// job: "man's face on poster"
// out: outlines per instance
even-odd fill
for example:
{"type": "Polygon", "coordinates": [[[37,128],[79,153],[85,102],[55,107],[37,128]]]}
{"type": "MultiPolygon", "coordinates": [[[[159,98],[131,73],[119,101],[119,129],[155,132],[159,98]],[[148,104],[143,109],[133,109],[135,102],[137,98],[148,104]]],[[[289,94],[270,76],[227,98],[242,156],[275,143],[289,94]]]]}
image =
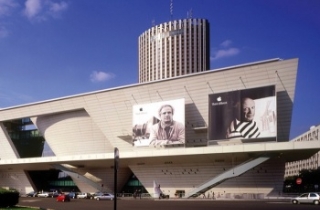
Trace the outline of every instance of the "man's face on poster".
{"type": "Polygon", "coordinates": [[[242,103],[242,120],[245,121],[252,121],[254,119],[255,113],[255,104],[254,100],[253,100],[249,98],[245,98],[242,103]]]}
{"type": "Polygon", "coordinates": [[[166,106],[162,108],[160,112],[160,116],[161,120],[162,121],[166,123],[172,122],[173,118],[173,111],[171,107],[167,106],[166,106]]]}

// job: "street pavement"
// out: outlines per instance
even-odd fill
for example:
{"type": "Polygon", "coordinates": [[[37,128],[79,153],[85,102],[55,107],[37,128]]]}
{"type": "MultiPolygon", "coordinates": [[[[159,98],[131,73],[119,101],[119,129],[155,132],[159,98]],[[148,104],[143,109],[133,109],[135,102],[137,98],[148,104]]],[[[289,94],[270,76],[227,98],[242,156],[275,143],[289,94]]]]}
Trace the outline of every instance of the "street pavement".
{"type": "Polygon", "coordinates": [[[320,206],[308,205],[297,205],[291,204],[289,199],[283,200],[223,200],[201,199],[165,199],[161,200],[155,199],[136,199],[132,198],[126,199],[118,199],[115,206],[115,201],[100,201],[84,199],[73,199],[69,202],[58,202],[53,198],[31,198],[21,197],[19,201],[19,205],[22,206],[36,207],[42,210],[107,210],[105,209],[114,210],[189,210],[193,210],[197,209],[202,210],[235,210],[233,209],[242,210],[248,210],[252,209],[257,210],[257,209],[262,210],[279,209],[283,210],[308,209],[319,209],[320,206]]]}

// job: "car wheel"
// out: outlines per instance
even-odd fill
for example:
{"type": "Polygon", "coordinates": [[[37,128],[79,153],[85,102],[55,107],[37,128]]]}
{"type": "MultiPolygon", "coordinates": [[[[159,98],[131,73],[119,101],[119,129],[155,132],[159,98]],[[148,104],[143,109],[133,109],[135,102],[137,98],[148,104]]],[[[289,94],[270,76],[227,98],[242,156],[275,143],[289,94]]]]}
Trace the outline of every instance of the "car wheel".
{"type": "Polygon", "coordinates": [[[293,200],[292,203],[294,204],[298,204],[297,200],[293,200]]]}
{"type": "Polygon", "coordinates": [[[95,200],[99,201],[101,199],[98,198],[95,200]]]}
{"type": "Polygon", "coordinates": [[[319,201],[317,200],[315,200],[314,203],[315,205],[319,205],[319,201]]]}

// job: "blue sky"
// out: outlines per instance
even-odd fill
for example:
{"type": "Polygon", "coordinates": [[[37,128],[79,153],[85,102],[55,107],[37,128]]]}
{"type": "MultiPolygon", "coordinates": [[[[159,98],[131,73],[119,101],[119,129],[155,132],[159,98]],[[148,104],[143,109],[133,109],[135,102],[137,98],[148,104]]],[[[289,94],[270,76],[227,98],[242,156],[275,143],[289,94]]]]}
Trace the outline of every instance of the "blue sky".
{"type": "MultiPolygon", "coordinates": [[[[138,37],[154,23],[159,24],[171,20],[170,9],[170,0],[17,0],[0,0],[0,104],[2,108],[98,90],[138,83],[138,37]]],[[[276,58],[288,59],[299,58],[299,66],[290,138],[292,138],[308,130],[310,126],[320,124],[320,0],[173,0],[173,19],[182,19],[190,15],[194,18],[206,18],[210,23],[211,31],[211,69],[276,58]]]]}

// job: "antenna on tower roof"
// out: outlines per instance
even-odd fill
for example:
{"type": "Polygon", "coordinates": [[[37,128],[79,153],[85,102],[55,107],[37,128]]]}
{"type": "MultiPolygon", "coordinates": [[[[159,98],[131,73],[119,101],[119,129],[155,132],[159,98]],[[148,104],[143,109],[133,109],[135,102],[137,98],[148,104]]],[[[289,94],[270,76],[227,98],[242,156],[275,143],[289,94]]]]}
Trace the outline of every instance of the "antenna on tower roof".
{"type": "Polygon", "coordinates": [[[152,27],[155,26],[155,20],[153,18],[152,23],[152,27]]]}
{"type": "Polygon", "coordinates": [[[170,3],[170,10],[171,20],[173,20],[173,0],[171,0],[170,3]]]}
{"type": "Polygon", "coordinates": [[[187,13],[187,18],[190,19],[188,18],[192,19],[192,7],[187,13]]]}

